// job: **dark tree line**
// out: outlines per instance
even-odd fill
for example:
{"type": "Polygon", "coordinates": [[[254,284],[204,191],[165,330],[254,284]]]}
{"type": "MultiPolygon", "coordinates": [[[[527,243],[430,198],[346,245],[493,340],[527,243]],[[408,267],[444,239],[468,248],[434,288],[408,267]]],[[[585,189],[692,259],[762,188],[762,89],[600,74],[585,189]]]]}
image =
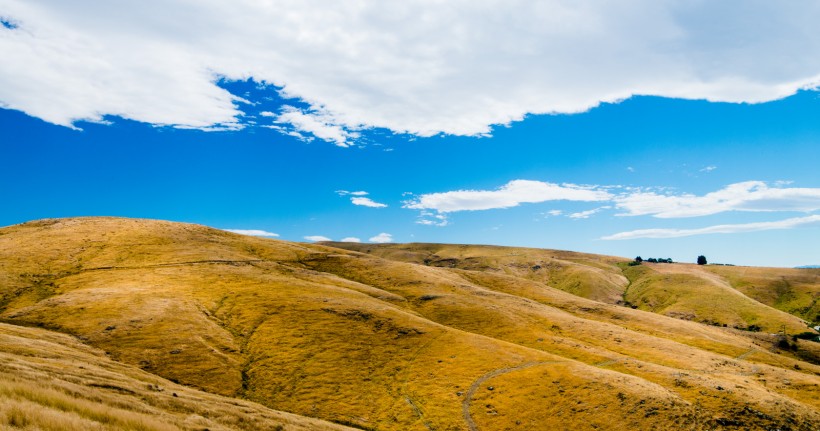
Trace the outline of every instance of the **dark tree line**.
{"type": "MultiPolygon", "coordinates": [[[[628,264],[631,266],[636,266],[640,264],[645,261],[651,263],[675,263],[671,258],[652,258],[644,259],[640,256],[637,256],[633,261],[628,264]]],[[[702,255],[697,257],[697,265],[706,265],[707,261],[706,257],[702,255]]]]}

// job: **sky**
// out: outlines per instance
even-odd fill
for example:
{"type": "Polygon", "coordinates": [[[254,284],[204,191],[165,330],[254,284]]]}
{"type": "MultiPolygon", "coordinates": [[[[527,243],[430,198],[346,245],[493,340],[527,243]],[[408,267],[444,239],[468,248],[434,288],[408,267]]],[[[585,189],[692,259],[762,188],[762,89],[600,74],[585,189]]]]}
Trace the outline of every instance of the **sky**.
{"type": "Polygon", "coordinates": [[[667,257],[691,263],[701,254],[714,263],[787,267],[820,263],[820,28],[811,20],[820,10],[817,2],[720,1],[634,1],[616,4],[596,1],[407,1],[403,2],[217,1],[74,2],[0,0],[0,227],[42,218],[104,215],[173,220],[292,241],[431,242],[510,245],[571,250],[629,257],[667,257]]]}

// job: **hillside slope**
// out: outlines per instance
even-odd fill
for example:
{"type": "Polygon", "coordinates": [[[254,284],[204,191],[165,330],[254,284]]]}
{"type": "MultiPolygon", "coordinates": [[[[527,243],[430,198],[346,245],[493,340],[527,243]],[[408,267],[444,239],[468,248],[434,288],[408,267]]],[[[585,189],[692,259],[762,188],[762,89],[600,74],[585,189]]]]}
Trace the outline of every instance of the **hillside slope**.
{"type": "Polygon", "coordinates": [[[707,266],[706,269],[723,278],[734,288],[748,296],[762,303],[798,316],[811,322],[820,323],[820,268],[802,268],[798,269],[778,268],[761,268],[726,266],[707,266]]]}
{"type": "Polygon", "coordinates": [[[171,382],[129,366],[113,362],[101,352],[82,344],[72,337],[36,328],[27,328],[0,323],[0,428],[50,430],[60,431],[119,430],[171,431],[176,430],[305,430],[351,430],[343,426],[272,410],[256,404],[197,391],[171,382]]]}
{"type": "MultiPolygon", "coordinates": [[[[554,426],[582,429],[718,429],[722,427],[816,429],[820,426],[820,367],[810,362],[820,355],[813,342],[790,342],[796,349],[777,350],[778,338],[679,320],[614,304],[631,285],[618,267],[619,259],[565,252],[550,277],[536,276],[526,251],[515,251],[525,266],[476,260],[466,267],[455,261],[435,266],[422,255],[396,249],[381,257],[337,248],[241,236],[201,226],[157,221],[108,218],[82,218],[38,221],[0,229],[0,318],[9,323],[38,326],[75,335],[115,359],[177,382],[218,394],[245,398],[277,409],[366,429],[421,430],[533,429],[554,426]],[[560,287],[601,300],[586,299],[553,286],[560,287]],[[606,293],[595,293],[599,283],[606,293]]],[[[796,316],[788,328],[806,329],[796,316]]],[[[780,325],[761,316],[763,325],[780,325]]]]}
{"type": "Polygon", "coordinates": [[[627,267],[628,259],[564,251],[509,247],[439,244],[384,244],[324,243],[332,246],[363,252],[389,259],[426,265],[509,275],[543,283],[576,295],[606,303],[628,305],[676,318],[743,329],[755,326],[774,333],[785,326],[790,334],[802,332],[808,322],[820,320],[820,270],[777,268],[760,268],[717,266],[700,266],[692,264],[656,264],[645,262],[639,267],[627,267]]]}

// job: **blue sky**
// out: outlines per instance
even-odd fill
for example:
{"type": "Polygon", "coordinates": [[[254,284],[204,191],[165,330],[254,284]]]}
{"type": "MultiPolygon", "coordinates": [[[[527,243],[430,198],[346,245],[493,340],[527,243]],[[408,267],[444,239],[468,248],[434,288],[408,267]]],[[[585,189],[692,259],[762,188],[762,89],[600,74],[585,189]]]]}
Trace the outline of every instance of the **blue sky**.
{"type": "Polygon", "coordinates": [[[641,9],[643,15],[614,13],[605,6],[566,11],[567,4],[532,12],[523,2],[516,23],[530,31],[506,32],[508,40],[474,32],[465,40],[452,37],[452,26],[437,25],[459,12],[460,27],[485,29],[493,10],[429,10],[428,33],[400,23],[415,10],[386,10],[377,4],[315,18],[314,10],[292,10],[300,38],[253,25],[257,15],[278,20],[277,10],[247,9],[241,35],[230,34],[230,12],[208,1],[192,12],[188,4],[165,3],[170,15],[187,13],[193,25],[178,27],[146,12],[64,5],[1,0],[0,47],[6,59],[0,66],[0,194],[0,226],[49,217],[107,215],[184,221],[301,241],[324,238],[368,241],[477,243],[555,248],[624,256],[665,257],[691,262],[701,253],[714,262],[774,266],[820,264],[820,91],[820,63],[793,46],[817,30],[800,19],[807,11],[756,4],[745,20],[773,21],[768,39],[733,25],[727,33],[711,28],[713,18],[736,19],[721,7],[701,4],[701,10],[675,2],[641,9]],[[554,31],[548,24],[561,15],[580,22],[554,31]],[[608,31],[601,33],[579,23],[594,18],[608,31]],[[590,53],[565,49],[605,41],[590,53]],[[656,29],[659,19],[677,32],[656,29]]]}

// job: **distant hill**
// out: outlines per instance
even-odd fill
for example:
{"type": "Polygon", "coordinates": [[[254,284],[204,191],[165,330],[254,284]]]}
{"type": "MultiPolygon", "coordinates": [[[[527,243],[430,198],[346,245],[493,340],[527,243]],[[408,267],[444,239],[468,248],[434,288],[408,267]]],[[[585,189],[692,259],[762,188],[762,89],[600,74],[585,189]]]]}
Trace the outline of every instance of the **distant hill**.
{"type": "Polygon", "coordinates": [[[766,331],[777,332],[784,324],[792,332],[800,332],[807,324],[801,320],[820,322],[820,271],[807,272],[785,268],[765,268],[686,264],[646,263],[632,268],[626,265],[631,259],[555,250],[489,246],[430,244],[384,244],[324,243],[331,246],[363,252],[389,259],[432,266],[509,275],[546,284],[573,294],[606,303],[626,305],[682,319],[735,328],[747,328],[753,325],[766,331]]]}
{"type": "MultiPolygon", "coordinates": [[[[0,319],[7,324],[0,331],[21,331],[20,347],[72,335],[71,349],[98,348],[112,360],[64,351],[72,363],[47,370],[61,381],[84,385],[82,390],[118,391],[98,385],[116,386],[133,392],[86,397],[91,406],[121,406],[150,395],[135,388],[152,375],[225,397],[241,398],[305,418],[315,418],[361,429],[398,430],[601,429],[820,429],[820,344],[771,335],[784,328],[789,335],[808,330],[799,317],[814,309],[801,301],[816,288],[815,271],[775,272],[768,268],[740,268],[669,264],[626,266],[628,259],[560,251],[483,246],[424,244],[381,245],[355,244],[306,244],[242,236],[202,226],[159,221],[111,218],[48,219],[0,229],[0,319]],[[134,383],[112,373],[85,379],[70,367],[100,363],[111,369],[128,366],[134,383]],[[756,326],[761,332],[734,329],[756,326]]],[[[235,403],[250,416],[218,422],[227,429],[252,420],[262,407],[235,403]]],[[[168,428],[148,426],[141,429],[203,429],[193,418],[190,423],[169,421],[168,428]]],[[[0,419],[19,396],[0,390],[0,419]]],[[[20,367],[3,371],[14,379],[25,379],[20,367]]],[[[189,406],[188,415],[219,420],[189,406]]],[[[136,409],[164,414],[158,407],[134,405],[136,409]]],[[[181,387],[163,381],[164,395],[181,387]]]]}
{"type": "Polygon", "coordinates": [[[799,266],[795,268],[802,269],[811,269],[820,268],[820,265],[805,265],[803,266],[799,266]]]}

